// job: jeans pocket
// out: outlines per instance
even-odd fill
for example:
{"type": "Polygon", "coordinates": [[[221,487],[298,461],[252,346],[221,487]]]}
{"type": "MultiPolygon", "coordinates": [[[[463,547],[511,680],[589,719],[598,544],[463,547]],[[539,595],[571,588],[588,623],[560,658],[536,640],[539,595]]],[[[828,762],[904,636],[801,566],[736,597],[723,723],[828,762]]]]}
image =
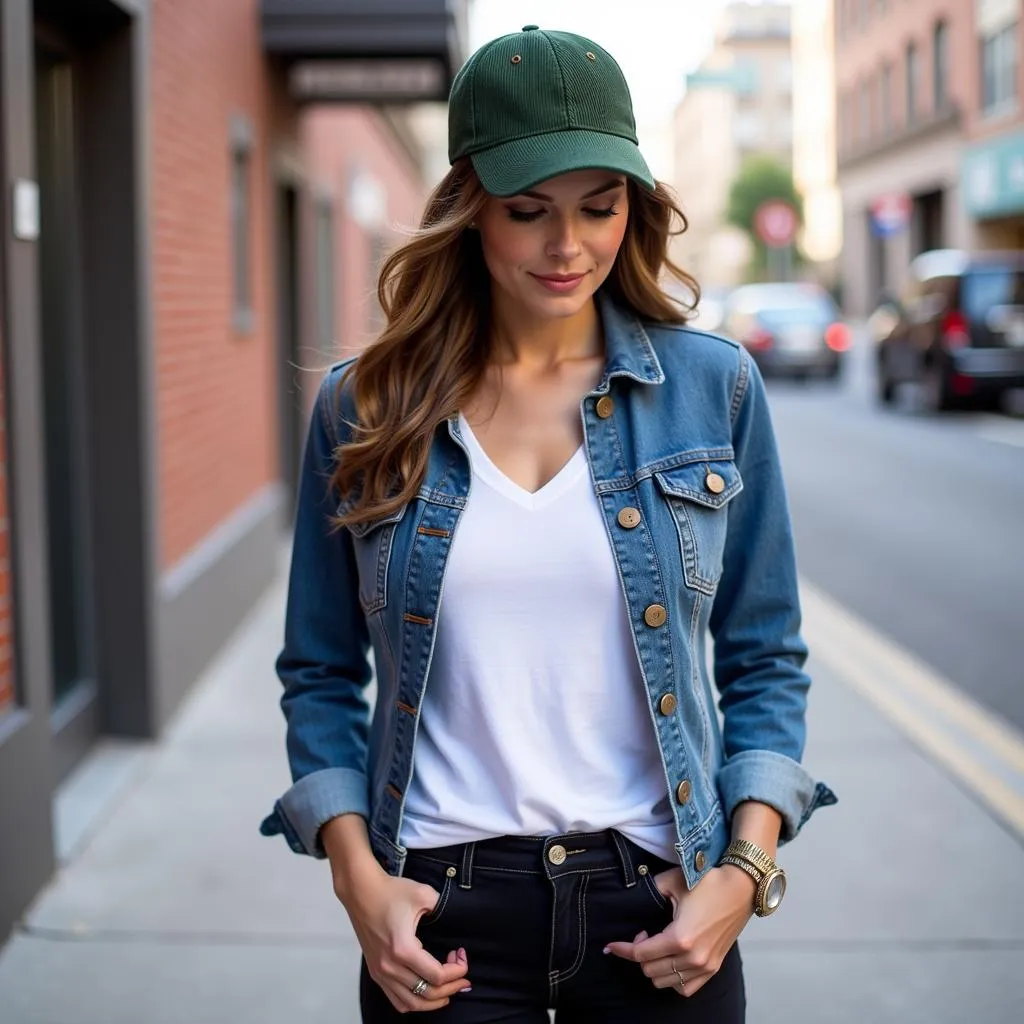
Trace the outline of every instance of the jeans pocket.
{"type": "Polygon", "coordinates": [[[434,926],[441,920],[449,906],[454,888],[457,869],[452,865],[446,865],[438,861],[420,857],[410,856],[403,876],[420,883],[429,885],[440,893],[433,909],[422,916],[417,927],[417,931],[434,926]]]}

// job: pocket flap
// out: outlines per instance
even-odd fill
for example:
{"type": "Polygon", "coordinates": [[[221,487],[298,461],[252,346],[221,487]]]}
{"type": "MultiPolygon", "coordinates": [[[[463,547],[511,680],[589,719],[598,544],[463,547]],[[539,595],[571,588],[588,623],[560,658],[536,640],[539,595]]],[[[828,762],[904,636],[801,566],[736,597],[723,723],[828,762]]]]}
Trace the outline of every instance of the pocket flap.
{"type": "Polygon", "coordinates": [[[654,474],[659,487],[665,495],[685,499],[710,508],[721,508],[744,487],[738,469],[733,461],[703,461],[688,464],[654,474]],[[723,486],[719,488],[719,481],[723,486]]]}

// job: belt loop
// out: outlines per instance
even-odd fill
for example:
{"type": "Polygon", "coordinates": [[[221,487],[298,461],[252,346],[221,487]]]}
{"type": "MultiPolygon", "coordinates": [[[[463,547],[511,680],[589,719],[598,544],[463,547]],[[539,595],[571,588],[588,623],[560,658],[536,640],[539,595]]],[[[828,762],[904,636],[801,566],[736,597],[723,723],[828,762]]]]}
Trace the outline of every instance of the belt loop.
{"type": "Polygon", "coordinates": [[[626,888],[632,888],[636,883],[636,878],[632,862],[626,842],[625,837],[615,829],[611,829],[610,831],[619,856],[626,888]]]}
{"type": "Polygon", "coordinates": [[[459,884],[460,888],[468,890],[472,888],[472,869],[476,843],[470,842],[464,845],[460,871],[459,884]]]}

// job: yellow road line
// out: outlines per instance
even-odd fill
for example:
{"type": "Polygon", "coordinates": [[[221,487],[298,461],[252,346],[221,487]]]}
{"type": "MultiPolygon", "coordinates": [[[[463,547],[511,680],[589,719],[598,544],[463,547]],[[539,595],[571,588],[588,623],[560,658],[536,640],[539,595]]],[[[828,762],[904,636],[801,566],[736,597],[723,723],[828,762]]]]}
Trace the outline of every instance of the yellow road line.
{"type": "Polygon", "coordinates": [[[1009,724],[983,708],[905,650],[883,636],[813,586],[802,581],[805,632],[815,657],[822,661],[845,682],[870,701],[915,741],[956,775],[1017,831],[1024,835],[1024,738],[1009,724]],[[983,748],[1000,771],[981,761],[963,740],[965,736],[983,748]],[[1020,780],[1019,789],[1007,782],[1005,775],[1020,780]]]}

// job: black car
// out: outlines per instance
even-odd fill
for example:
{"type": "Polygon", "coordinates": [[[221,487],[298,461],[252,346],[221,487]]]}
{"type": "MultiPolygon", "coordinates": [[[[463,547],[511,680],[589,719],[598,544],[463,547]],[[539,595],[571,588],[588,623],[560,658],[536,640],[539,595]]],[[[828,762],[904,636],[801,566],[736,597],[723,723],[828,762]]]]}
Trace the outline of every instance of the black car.
{"type": "Polygon", "coordinates": [[[775,376],[836,378],[840,373],[842,355],[850,346],[850,334],[834,301],[827,291],[814,283],[759,283],[739,286],[730,294],[726,303],[722,331],[747,347],[764,376],[775,376]]]}
{"type": "Polygon", "coordinates": [[[920,383],[926,406],[937,412],[962,405],[998,405],[1007,389],[1024,387],[1024,251],[970,253],[958,250],[934,250],[917,256],[910,264],[907,283],[900,297],[887,299],[872,315],[868,327],[875,333],[878,399],[885,404],[894,402],[897,386],[907,382],[920,383]]]}

